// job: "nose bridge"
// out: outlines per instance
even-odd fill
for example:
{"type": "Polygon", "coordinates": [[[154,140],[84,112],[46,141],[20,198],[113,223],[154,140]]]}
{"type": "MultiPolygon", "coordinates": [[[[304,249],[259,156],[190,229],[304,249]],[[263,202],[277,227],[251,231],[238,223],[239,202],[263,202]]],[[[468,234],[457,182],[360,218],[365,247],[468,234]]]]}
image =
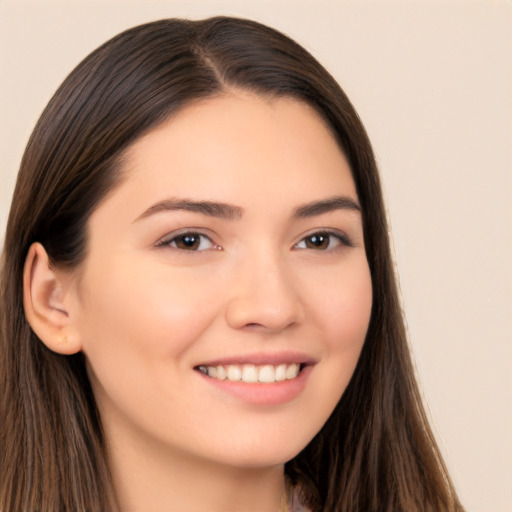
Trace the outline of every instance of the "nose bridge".
{"type": "Polygon", "coordinates": [[[260,244],[244,257],[238,266],[236,283],[231,294],[227,310],[227,320],[231,327],[240,328],[247,326],[256,326],[273,331],[278,331],[302,320],[303,312],[299,294],[291,272],[284,256],[278,251],[260,244]]]}

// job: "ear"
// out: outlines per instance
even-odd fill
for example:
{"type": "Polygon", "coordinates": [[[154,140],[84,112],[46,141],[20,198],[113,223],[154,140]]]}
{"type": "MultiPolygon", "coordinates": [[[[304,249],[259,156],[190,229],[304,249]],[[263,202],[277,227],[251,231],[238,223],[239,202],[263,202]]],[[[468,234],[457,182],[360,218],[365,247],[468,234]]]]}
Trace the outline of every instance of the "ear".
{"type": "Polygon", "coordinates": [[[75,281],[70,272],[55,268],[51,263],[43,246],[39,243],[33,243],[29,249],[24,267],[23,284],[25,316],[32,329],[42,342],[50,349],[55,352],[68,355],[81,351],[81,345],[78,334],[74,329],[72,311],[72,306],[75,299],[74,288],[75,281]]]}

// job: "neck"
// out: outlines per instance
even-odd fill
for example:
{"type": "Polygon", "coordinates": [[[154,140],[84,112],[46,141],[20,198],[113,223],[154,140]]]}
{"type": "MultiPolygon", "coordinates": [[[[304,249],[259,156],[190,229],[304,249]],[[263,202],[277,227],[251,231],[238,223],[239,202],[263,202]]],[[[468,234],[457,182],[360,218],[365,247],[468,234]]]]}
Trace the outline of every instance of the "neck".
{"type": "Polygon", "coordinates": [[[167,512],[190,512],[210,510],[233,512],[281,511],[283,507],[284,481],[284,465],[261,468],[244,468],[229,466],[170,450],[154,449],[157,447],[136,445],[118,439],[116,443],[109,442],[109,458],[114,488],[118,502],[120,512],[146,512],[150,511],[167,512]]]}

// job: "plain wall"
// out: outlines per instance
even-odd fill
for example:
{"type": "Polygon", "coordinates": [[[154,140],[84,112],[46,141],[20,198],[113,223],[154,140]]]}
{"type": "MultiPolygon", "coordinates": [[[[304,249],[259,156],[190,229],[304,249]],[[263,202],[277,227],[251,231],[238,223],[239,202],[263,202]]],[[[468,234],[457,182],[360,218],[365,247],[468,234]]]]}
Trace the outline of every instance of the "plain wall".
{"type": "Polygon", "coordinates": [[[403,300],[418,376],[435,430],[463,503],[470,512],[512,512],[512,122],[512,1],[420,2],[312,1],[166,1],[40,1],[0,0],[0,234],[2,238],[16,173],[26,141],[45,104],[69,71],[91,50],[121,30],[154,19],[176,16],[198,18],[222,13],[253,18],[276,27],[301,42],[335,75],[362,117],[378,156],[391,222],[403,300]]]}

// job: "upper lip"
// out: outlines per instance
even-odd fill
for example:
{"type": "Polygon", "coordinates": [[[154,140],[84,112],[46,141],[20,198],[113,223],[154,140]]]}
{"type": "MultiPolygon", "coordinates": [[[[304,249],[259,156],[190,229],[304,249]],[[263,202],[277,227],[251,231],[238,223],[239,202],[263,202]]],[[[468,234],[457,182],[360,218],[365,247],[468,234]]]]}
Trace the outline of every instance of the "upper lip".
{"type": "Polygon", "coordinates": [[[263,365],[293,364],[312,365],[318,363],[317,359],[309,355],[303,353],[292,351],[283,351],[274,353],[262,352],[227,356],[215,359],[206,360],[195,366],[205,366],[240,365],[244,364],[263,365]]]}

